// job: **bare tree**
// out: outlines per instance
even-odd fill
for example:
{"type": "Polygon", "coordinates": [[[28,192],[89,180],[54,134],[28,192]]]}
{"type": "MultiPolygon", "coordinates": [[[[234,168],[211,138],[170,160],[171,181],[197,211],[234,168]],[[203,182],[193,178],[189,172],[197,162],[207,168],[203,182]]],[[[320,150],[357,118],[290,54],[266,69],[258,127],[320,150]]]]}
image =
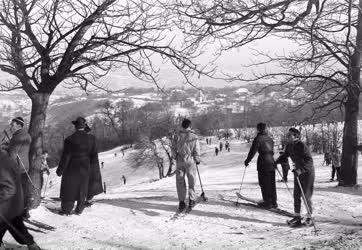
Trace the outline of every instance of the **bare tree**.
{"type": "MultiPolygon", "coordinates": [[[[136,77],[157,84],[157,78],[158,68],[152,63],[153,55],[158,55],[162,58],[167,60],[187,78],[193,72],[202,73],[191,60],[192,48],[185,49],[173,42],[170,20],[155,1],[131,0],[124,1],[116,0],[80,0],[64,1],[56,0],[52,1],[38,0],[12,0],[0,2],[0,69],[12,76],[11,80],[0,84],[1,90],[8,90],[23,89],[32,101],[31,119],[29,131],[33,139],[30,151],[30,175],[35,186],[40,188],[40,159],[46,113],[50,96],[59,84],[64,83],[70,88],[77,87],[87,91],[93,87],[106,89],[98,84],[97,79],[109,72],[113,66],[123,66],[136,77]]],[[[32,208],[40,205],[40,195],[32,188],[32,208]]]]}
{"type": "Polygon", "coordinates": [[[306,0],[286,1],[278,0],[272,1],[264,0],[242,1],[208,1],[176,0],[169,6],[179,17],[179,25],[188,36],[190,46],[197,46],[217,40],[221,51],[239,47],[268,36],[275,36],[293,41],[296,46],[297,50],[283,55],[270,55],[258,52],[257,56],[264,56],[264,61],[249,66],[256,67],[277,63],[281,66],[279,71],[270,71],[255,75],[249,78],[240,75],[233,78],[253,82],[266,80],[290,89],[289,95],[300,100],[298,109],[307,103],[314,104],[314,110],[318,112],[323,111],[326,116],[333,110],[340,109],[344,111],[344,127],[340,185],[351,186],[357,184],[357,122],[359,107],[359,98],[361,89],[360,78],[362,43],[362,1],[352,0],[306,0]]]}

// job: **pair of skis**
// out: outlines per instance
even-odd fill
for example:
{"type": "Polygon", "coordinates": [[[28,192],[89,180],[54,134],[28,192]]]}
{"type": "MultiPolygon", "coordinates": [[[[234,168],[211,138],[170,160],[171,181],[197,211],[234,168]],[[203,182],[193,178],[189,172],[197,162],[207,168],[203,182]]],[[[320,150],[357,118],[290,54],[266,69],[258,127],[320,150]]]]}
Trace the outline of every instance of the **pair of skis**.
{"type": "MultiPolygon", "coordinates": [[[[238,199],[244,200],[250,202],[248,203],[238,203],[240,204],[248,206],[251,206],[262,209],[285,216],[293,218],[296,216],[294,214],[285,210],[278,208],[264,208],[258,205],[259,204],[262,202],[263,201],[261,201],[244,196],[237,192],[236,193],[238,199]]],[[[307,226],[311,226],[307,224],[305,218],[303,218],[301,223],[297,226],[294,226],[295,227],[302,227],[307,226]]],[[[293,225],[288,222],[290,221],[287,221],[287,224],[293,228],[293,225]]],[[[222,197],[222,195],[219,196],[222,197]]],[[[225,200],[227,199],[222,199],[225,200]]]]}
{"type": "Polygon", "coordinates": [[[27,229],[33,231],[37,232],[46,233],[45,231],[55,231],[56,228],[52,226],[41,222],[36,220],[26,219],[24,221],[26,224],[27,229]],[[36,227],[37,228],[29,227],[32,226],[36,227]]]}

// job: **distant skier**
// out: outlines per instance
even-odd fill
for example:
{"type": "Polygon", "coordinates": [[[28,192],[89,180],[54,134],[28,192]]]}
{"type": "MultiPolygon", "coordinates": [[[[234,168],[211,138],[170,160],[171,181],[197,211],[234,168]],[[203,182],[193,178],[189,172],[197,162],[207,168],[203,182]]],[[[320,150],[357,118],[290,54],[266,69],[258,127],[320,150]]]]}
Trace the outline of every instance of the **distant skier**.
{"type": "Polygon", "coordinates": [[[123,174],[122,176],[122,180],[124,184],[125,186],[126,184],[126,178],[123,174]]]}
{"type": "Polygon", "coordinates": [[[189,209],[196,205],[195,204],[196,195],[194,185],[195,187],[196,175],[196,167],[194,163],[195,161],[196,165],[200,164],[200,147],[198,138],[194,131],[190,129],[191,121],[185,118],[181,123],[182,129],[177,133],[173,142],[173,157],[176,161],[176,183],[177,191],[179,202],[179,211],[185,210],[186,206],[185,202],[186,196],[186,190],[185,175],[187,175],[189,192],[189,209]]]}
{"type": "MultiPolygon", "coordinates": [[[[282,170],[283,175],[283,179],[280,181],[288,182],[288,174],[290,167],[288,160],[288,158],[284,158],[286,157],[282,158],[281,157],[280,163],[282,170]]],[[[285,153],[282,151],[279,152],[280,156],[285,153]]]]}
{"type": "Polygon", "coordinates": [[[301,184],[306,200],[310,213],[305,221],[305,225],[311,226],[313,225],[312,214],[312,197],[314,184],[315,174],[312,157],[308,147],[305,143],[301,141],[300,136],[301,138],[300,131],[295,128],[290,128],[287,135],[288,141],[285,151],[276,161],[278,163],[288,157],[290,157],[295,165],[295,167],[293,171],[295,176],[294,179],[294,207],[295,217],[287,222],[291,227],[297,227],[302,225],[302,219],[300,214],[301,208],[301,198],[302,194],[298,182],[298,177],[301,184]]]}
{"type": "Polygon", "coordinates": [[[223,147],[223,143],[221,142],[220,141],[219,147],[219,151],[222,152],[223,147]]]}
{"type": "Polygon", "coordinates": [[[329,150],[327,150],[324,155],[324,161],[326,164],[326,166],[329,166],[330,165],[332,160],[331,153],[330,154],[329,150]]]}
{"type": "Polygon", "coordinates": [[[331,157],[332,173],[330,181],[334,181],[335,173],[338,181],[339,181],[340,175],[340,164],[341,154],[338,148],[336,147],[335,147],[332,152],[331,157]]]}
{"type": "Polygon", "coordinates": [[[121,150],[122,156],[123,158],[125,154],[124,151],[125,149],[123,147],[121,150]]]}
{"type": "Polygon", "coordinates": [[[219,152],[219,148],[217,147],[215,147],[215,155],[217,156],[219,152]]]}
{"type": "Polygon", "coordinates": [[[102,160],[101,165],[102,170],[104,167],[104,162],[102,160]]]}
{"type": "Polygon", "coordinates": [[[114,153],[114,156],[117,157],[117,153],[114,153]]]}
{"type": "Polygon", "coordinates": [[[225,148],[229,153],[230,151],[230,145],[228,141],[227,140],[225,144],[225,148]]]}
{"type": "Polygon", "coordinates": [[[259,185],[260,185],[263,199],[263,202],[258,205],[267,209],[272,208],[278,208],[277,199],[275,177],[275,165],[273,155],[274,142],[267,132],[267,128],[265,123],[258,123],[257,128],[258,134],[254,139],[251,147],[248,154],[247,158],[244,163],[246,167],[247,167],[257,151],[259,154],[257,161],[257,166],[259,185]]]}
{"type": "Polygon", "coordinates": [[[206,144],[208,145],[209,144],[208,139],[207,137],[206,139],[206,144]]]}
{"type": "Polygon", "coordinates": [[[41,167],[40,171],[41,171],[40,179],[40,183],[41,191],[43,188],[43,192],[42,193],[44,197],[47,187],[47,183],[50,173],[49,167],[47,161],[48,155],[48,151],[44,150],[42,154],[41,161],[41,167]],[[44,182],[45,179],[45,184],[44,182]]]}

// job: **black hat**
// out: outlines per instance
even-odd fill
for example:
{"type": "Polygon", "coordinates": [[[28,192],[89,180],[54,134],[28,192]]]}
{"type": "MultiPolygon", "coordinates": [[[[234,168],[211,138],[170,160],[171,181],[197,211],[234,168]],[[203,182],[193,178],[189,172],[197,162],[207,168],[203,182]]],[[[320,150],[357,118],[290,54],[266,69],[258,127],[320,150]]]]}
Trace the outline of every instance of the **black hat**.
{"type": "Polygon", "coordinates": [[[75,126],[77,128],[85,128],[86,126],[86,122],[85,118],[81,117],[77,117],[75,121],[72,121],[72,122],[75,126]]]}
{"type": "Polygon", "coordinates": [[[22,126],[24,126],[24,119],[21,117],[17,117],[13,119],[12,118],[12,122],[16,122],[18,124],[22,126]]]}
{"type": "Polygon", "coordinates": [[[300,137],[301,134],[299,130],[295,128],[294,129],[293,127],[288,130],[295,135],[295,136],[300,137]]]}
{"type": "Polygon", "coordinates": [[[257,130],[261,132],[265,131],[266,127],[266,124],[264,123],[258,123],[257,126],[257,130]]]}

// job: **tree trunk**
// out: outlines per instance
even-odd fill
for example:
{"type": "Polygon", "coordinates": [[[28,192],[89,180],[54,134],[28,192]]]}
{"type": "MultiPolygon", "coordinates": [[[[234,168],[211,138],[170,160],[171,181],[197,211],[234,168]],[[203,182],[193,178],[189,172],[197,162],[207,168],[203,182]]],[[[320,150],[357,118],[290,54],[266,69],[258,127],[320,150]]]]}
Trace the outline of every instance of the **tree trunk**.
{"type": "MultiPolygon", "coordinates": [[[[348,186],[352,186],[357,184],[358,150],[357,152],[358,135],[357,137],[359,107],[360,85],[360,71],[361,65],[362,43],[362,14],[359,10],[358,15],[356,46],[354,53],[350,58],[349,79],[347,89],[347,100],[345,104],[345,113],[343,137],[343,144],[341,164],[341,177],[339,181],[339,185],[348,186]]],[[[362,8],[362,0],[359,0],[359,7],[362,8]]]]}
{"type": "Polygon", "coordinates": [[[29,171],[29,175],[31,179],[32,183],[28,183],[28,187],[26,191],[28,198],[28,206],[31,208],[37,208],[40,204],[41,186],[41,174],[40,170],[41,166],[41,157],[43,149],[43,130],[45,126],[46,114],[47,109],[50,95],[50,93],[37,93],[31,96],[32,104],[31,118],[30,123],[29,132],[32,138],[32,142],[30,147],[29,158],[30,164],[29,171]]]}
{"type": "Polygon", "coordinates": [[[341,164],[341,177],[339,181],[339,185],[348,186],[352,186],[357,184],[357,178],[358,156],[358,152],[356,146],[358,142],[357,137],[357,123],[359,106],[358,98],[353,98],[352,100],[348,100],[347,104],[345,106],[345,116],[344,125],[343,142],[343,146],[341,164]]]}

